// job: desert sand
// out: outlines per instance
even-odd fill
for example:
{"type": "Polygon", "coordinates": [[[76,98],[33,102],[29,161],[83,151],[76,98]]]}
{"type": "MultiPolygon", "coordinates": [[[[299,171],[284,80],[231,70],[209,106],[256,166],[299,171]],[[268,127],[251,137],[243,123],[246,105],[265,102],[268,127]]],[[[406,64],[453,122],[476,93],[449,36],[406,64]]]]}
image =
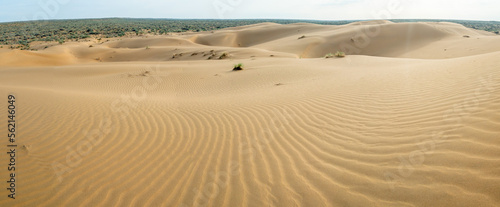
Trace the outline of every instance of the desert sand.
{"type": "MultiPolygon", "coordinates": [[[[17,102],[17,188],[15,200],[7,198],[7,189],[0,197],[1,206],[500,206],[500,36],[450,23],[394,23],[387,21],[371,21],[339,26],[326,26],[302,23],[286,25],[268,23],[197,33],[70,42],[34,51],[0,49],[0,94],[6,103],[8,94],[15,94],[17,102]],[[341,49],[347,53],[346,58],[322,58],[341,49]],[[244,71],[232,71],[233,64],[244,63],[244,71]]],[[[6,154],[0,161],[1,175],[8,178],[6,154]]],[[[7,118],[7,105],[1,104],[0,117],[7,118]]],[[[0,134],[7,134],[6,127],[1,126],[0,134]]],[[[7,145],[7,138],[2,138],[2,145],[7,145]]]]}

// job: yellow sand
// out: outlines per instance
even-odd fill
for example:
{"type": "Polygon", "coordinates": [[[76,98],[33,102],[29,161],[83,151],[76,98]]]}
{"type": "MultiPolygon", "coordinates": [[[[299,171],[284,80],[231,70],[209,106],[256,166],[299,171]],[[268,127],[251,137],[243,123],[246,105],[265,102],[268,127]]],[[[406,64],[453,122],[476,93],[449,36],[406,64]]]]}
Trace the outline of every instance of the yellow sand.
{"type": "MultiPolygon", "coordinates": [[[[17,102],[17,188],[15,201],[7,197],[8,155],[3,152],[0,160],[2,184],[0,206],[341,206],[500,206],[500,36],[450,23],[394,23],[386,21],[372,21],[340,26],[301,24],[282,25],[266,23],[202,33],[113,39],[109,41],[73,42],[34,51],[0,49],[0,115],[6,124],[8,94],[15,93],[17,102]],[[343,50],[349,54],[344,58],[323,58],[325,54],[343,50]],[[244,63],[244,71],[230,71],[236,63],[244,63]],[[225,52],[229,57],[218,58],[225,52]]],[[[6,126],[1,126],[3,151],[7,151],[6,126]]]]}

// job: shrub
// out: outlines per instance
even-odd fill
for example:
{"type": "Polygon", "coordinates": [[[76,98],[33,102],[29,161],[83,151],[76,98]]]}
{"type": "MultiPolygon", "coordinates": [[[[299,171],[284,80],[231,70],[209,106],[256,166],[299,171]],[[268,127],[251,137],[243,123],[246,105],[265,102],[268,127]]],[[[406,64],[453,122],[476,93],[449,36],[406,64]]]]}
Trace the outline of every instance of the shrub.
{"type": "Polygon", "coordinates": [[[325,57],[326,58],[331,58],[335,57],[342,58],[346,56],[344,52],[339,51],[338,50],[335,54],[331,53],[326,54],[325,57]]]}
{"type": "Polygon", "coordinates": [[[182,57],[183,55],[183,53],[174,53],[172,57],[172,59],[175,59],[177,57],[182,57]]]}
{"type": "Polygon", "coordinates": [[[346,56],[344,52],[338,51],[335,53],[335,57],[339,57],[342,58],[346,56]]]}
{"type": "Polygon", "coordinates": [[[219,56],[219,59],[225,59],[225,58],[229,57],[229,54],[224,52],[223,54],[219,56]]]}
{"type": "Polygon", "coordinates": [[[241,63],[234,65],[233,71],[242,70],[243,70],[243,64],[241,63]]]}
{"type": "Polygon", "coordinates": [[[206,59],[210,60],[216,57],[216,52],[215,54],[214,50],[209,51],[211,52],[210,56],[206,59]]]}
{"type": "Polygon", "coordinates": [[[303,35],[298,38],[299,40],[302,39],[307,38],[305,37],[307,36],[303,35]]]}

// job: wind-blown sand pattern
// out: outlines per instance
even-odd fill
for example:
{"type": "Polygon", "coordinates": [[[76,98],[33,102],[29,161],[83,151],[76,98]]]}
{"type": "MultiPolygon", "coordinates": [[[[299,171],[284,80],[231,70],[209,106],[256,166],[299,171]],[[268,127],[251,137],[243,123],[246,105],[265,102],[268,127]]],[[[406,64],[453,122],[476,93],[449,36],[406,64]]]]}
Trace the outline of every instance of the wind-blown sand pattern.
{"type": "MultiPolygon", "coordinates": [[[[5,98],[11,92],[17,96],[19,153],[17,172],[17,199],[13,201],[2,194],[0,206],[500,206],[500,36],[450,23],[394,23],[386,21],[372,21],[339,26],[304,24],[281,25],[269,23],[225,29],[219,31],[168,36],[151,36],[104,41],[66,43],[38,51],[0,50],[0,95],[5,98]],[[325,54],[346,48],[351,45],[346,58],[322,58],[325,54]],[[245,71],[232,72],[232,66],[243,62],[245,71]],[[58,176],[54,166],[66,166],[67,171],[58,176]],[[371,30],[373,35],[356,35],[371,30]],[[230,57],[219,59],[224,52],[230,57]]],[[[0,110],[0,117],[7,117],[6,110],[0,110]]],[[[7,160],[1,159],[0,166],[7,166],[7,160]]],[[[6,128],[0,127],[0,134],[6,134],[6,128]]],[[[7,169],[2,167],[2,175],[7,175],[7,169]]]]}

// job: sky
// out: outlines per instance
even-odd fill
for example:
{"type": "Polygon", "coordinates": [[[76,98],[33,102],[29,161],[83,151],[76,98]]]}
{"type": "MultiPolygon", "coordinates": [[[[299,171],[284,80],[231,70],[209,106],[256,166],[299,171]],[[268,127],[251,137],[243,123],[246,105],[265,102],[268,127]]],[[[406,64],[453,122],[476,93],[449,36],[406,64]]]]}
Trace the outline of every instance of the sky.
{"type": "Polygon", "coordinates": [[[0,22],[24,21],[29,20],[98,18],[115,17],[144,18],[208,19],[299,19],[322,20],[358,20],[381,19],[448,19],[500,21],[500,0],[478,0],[474,1],[466,0],[344,0],[84,0],[0,0],[0,22]]]}

